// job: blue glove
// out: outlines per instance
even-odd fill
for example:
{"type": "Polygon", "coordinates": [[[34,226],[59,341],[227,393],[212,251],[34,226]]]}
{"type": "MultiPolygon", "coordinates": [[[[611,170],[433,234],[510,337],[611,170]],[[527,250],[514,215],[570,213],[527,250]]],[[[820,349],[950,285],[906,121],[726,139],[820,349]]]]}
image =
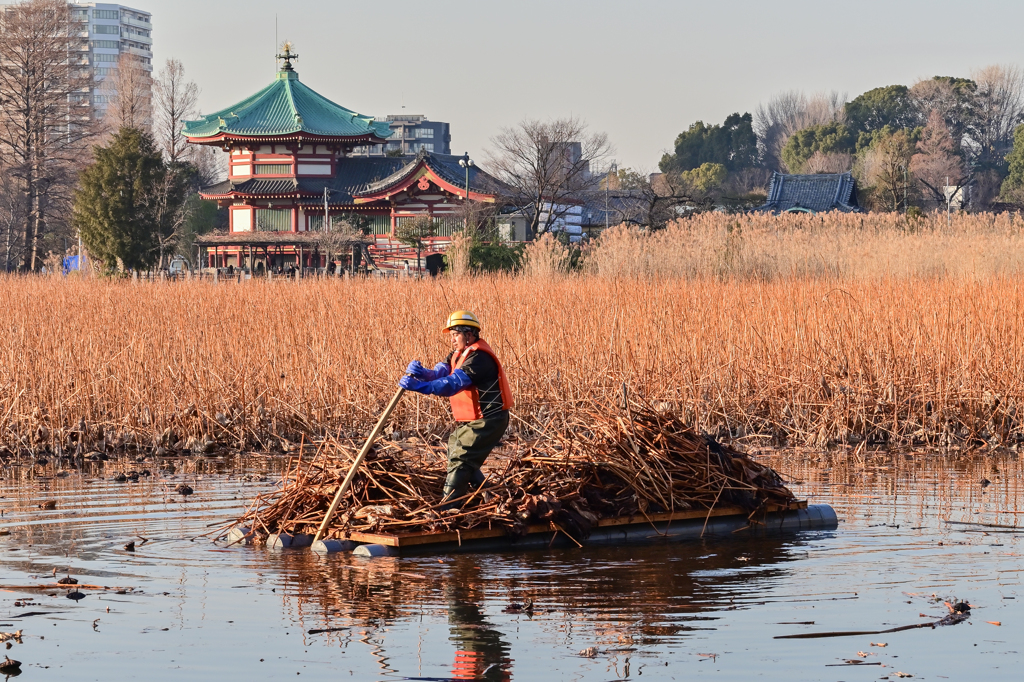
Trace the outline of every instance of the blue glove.
{"type": "Polygon", "coordinates": [[[427,395],[437,395],[443,397],[449,397],[472,385],[472,381],[460,368],[448,375],[431,381],[422,381],[410,376],[402,376],[398,385],[407,390],[427,395]]]}
{"type": "Polygon", "coordinates": [[[425,388],[429,386],[429,382],[423,381],[407,374],[400,379],[398,383],[399,386],[407,390],[420,393],[426,393],[425,388]]]}
{"type": "Polygon", "coordinates": [[[446,363],[442,362],[437,364],[433,370],[425,369],[418,360],[414,360],[407,366],[406,373],[422,381],[432,381],[436,379],[447,375],[451,373],[451,367],[446,363]]]}
{"type": "Polygon", "coordinates": [[[430,370],[428,370],[417,360],[410,362],[406,370],[406,374],[421,380],[431,380],[435,378],[430,370]]]}

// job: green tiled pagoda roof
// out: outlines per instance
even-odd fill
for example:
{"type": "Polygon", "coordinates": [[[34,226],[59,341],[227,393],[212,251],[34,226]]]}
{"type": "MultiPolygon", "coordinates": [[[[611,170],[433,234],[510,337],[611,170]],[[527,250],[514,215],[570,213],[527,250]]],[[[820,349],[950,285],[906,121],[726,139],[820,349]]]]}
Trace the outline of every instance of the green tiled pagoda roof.
{"type": "Polygon", "coordinates": [[[282,70],[271,84],[243,101],[196,121],[185,122],[184,135],[194,139],[211,138],[222,134],[243,137],[292,135],[298,133],[326,137],[361,137],[372,136],[382,141],[391,135],[389,124],[349,110],[325,98],[300,82],[296,71],[282,70]]]}

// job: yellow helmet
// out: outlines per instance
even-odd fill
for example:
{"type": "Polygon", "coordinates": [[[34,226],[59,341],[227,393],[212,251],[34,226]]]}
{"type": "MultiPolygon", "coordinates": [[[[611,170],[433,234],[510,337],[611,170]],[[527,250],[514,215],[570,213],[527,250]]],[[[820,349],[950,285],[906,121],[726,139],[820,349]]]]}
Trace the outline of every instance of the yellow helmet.
{"type": "Polygon", "coordinates": [[[456,326],[466,326],[475,328],[480,331],[481,326],[477,318],[472,312],[464,310],[456,310],[448,318],[446,325],[441,331],[447,331],[456,326]]]}

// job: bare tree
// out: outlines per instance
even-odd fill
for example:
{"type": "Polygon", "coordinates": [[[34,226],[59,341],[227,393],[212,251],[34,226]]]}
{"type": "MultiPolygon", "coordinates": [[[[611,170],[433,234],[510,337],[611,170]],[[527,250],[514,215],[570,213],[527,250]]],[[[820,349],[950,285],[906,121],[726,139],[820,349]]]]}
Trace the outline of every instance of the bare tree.
{"type": "Polygon", "coordinates": [[[506,200],[531,213],[530,233],[535,237],[547,232],[575,206],[581,202],[587,191],[597,187],[603,176],[590,174],[591,166],[608,158],[612,149],[605,134],[590,132],[586,123],[576,116],[546,121],[526,119],[514,127],[503,128],[491,141],[492,147],[488,155],[489,165],[494,175],[502,182],[506,200]]]}
{"type": "Polygon", "coordinates": [[[426,247],[426,239],[435,235],[435,224],[433,218],[428,215],[423,214],[404,219],[396,225],[395,234],[396,239],[416,250],[417,258],[417,272],[420,272],[421,254],[426,247]]]}
{"type": "Polygon", "coordinates": [[[915,107],[925,119],[930,118],[932,111],[937,112],[942,118],[954,145],[954,151],[959,153],[965,136],[971,134],[974,128],[976,116],[976,101],[977,83],[968,79],[949,77],[935,77],[931,79],[919,81],[910,88],[909,92],[915,107]]]}
{"type": "Polygon", "coordinates": [[[24,205],[20,182],[5,169],[0,169],[0,228],[3,232],[3,272],[11,272],[16,266],[21,254],[21,229],[24,205]]]}
{"type": "Polygon", "coordinates": [[[140,57],[127,52],[120,55],[117,68],[104,82],[104,90],[109,98],[107,117],[108,125],[115,130],[122,128],[135,128],[149,131],[153,123],[153,80],[151,74],[146,69],[140,57]]]}
{"type": "Polygon", "coordinates": [[[874,187],[880,206],[887,210],[896,211],[905,205],[905,200],[909,198],[912,188],[909,182],[909,166],[914,150],[907,130],[901,130],[879,141],[864,153],[861,158],[861,178],[869,186],[874,187]]]}
{"type": "Polygon", "coordinates": [[[176,59],[168,59],[155,80],[155,102],[154,133],[158,144],[163,150],[165,159],[172,164],[192,159],[194,151],[209,148],[196,145],[190,145],[181,134],[184,126],[184,121],[196,115],[199,89],[195,82],[186,79],[183,63],[176,59]]]}
{"type": "Polygon", "coordinates": [[[781,152],[789,136],[795,129],[795,122],[805,107],[806,97],[801,91],[792,90],[773,95],[767,103],[759,104],[755,112],[753,127],[759,143],[762,159],[766,166],[774,170],[782,170],[781,152]]]}
{"type": "Polygon", "coordinates": [[[946,202],[945,186],[954,185],[959,189],[967,180],[962,160],[955,152],[955,143],[939,110],[935,109],[931,113],[910,162],[910,171],[926,192],[927,195],[938,207],[946,202]]]}
{"type": "Polygon", "coordinates": [[[196,173],[196,180],[199,187],[207,187],[221,181],[227,177],[227,168],[229,156],[220,152],[219,148],[203,145],[189,145],[194,148],[189,151],[189,162],[194,166],[196,173]]]}
{"type": "Polygon", "coordinates": [[[816,151],[805,163],[804,169],[808,173],[816,174],[820,173],[827,174],[833,174],[844,173],[850,170],[853,165],[853,156],[848,153],[840,153],[836,152],[824,153],[820,151],[816,151]]]}
{"type": "Polygon", "coordinates": [[[213,148],[189,144],[181,133],[186,119],[197,115],[198,85],[186,79],[183,63],[176,59],[168,59],[152,83],[152,130],[155,143],[161,149],[168,171],[164,188],[157,194],[163,211],[174,210],[168,214],[167,229],[158,235],[160,252],[159,267],[163,269],[165,255],[172,253],[182,240],[186,240],[190,222],[202,206],[198,201],[183,199],[179,201],[177,192],[191,192],[213,183],[214,178],[209,177],[211,154],[217,154],[213,148]]]}
{"type": "Polygon", "coordinates": [[[58,220],[76,176],[75,168],[83,162],[86,141],[95,133],[90,118],[90,84],[87,71],[88,57],[78,33],[79,26],[72,19],[68,5],[64,0],[27,0],[0,10],[0,158],[20,184],[23,208],[19,213],[22,236],[22,269],[36,271],[42,264],[41,239],[48,234],[48,216],[58,220]]]}
{"type": "Polygon", "coordinates": [[[315,232],[315,238],[314,242],[319,252],[325,255],[326,268],[329,268],[333,257],[341,257],[355,244],[366,241],[365,237],[359,229],[343,216],[332,215],[325,229],[323,227],[326,223],[321,223],[322,228],[315,232]]]}
{"type": "Polygon", "coordinates": [[[630,200],[621,202],[622,207],[618,213],[619,222],[641,225],[653,229],[662,229],[670,222],[694,211],[707,210],[714,206],[715,197],[711,194],[702,192],[681,174],[675,173],[657,173],[648,175],[645,183],[630,191],[630,200]]]}
{"type": "Polygon", "coordinates": [[[454,210],[454,217],[463,225],[462,230],[486,231],[494,224],[499,208],[498,204],[493,202],[471,201],[461,202],[454,210]]]}
{"type": "Polygon", "coordinates": [[[153,225],[159,251],[157,266],[161,271],[169,265],[165,263],[165,257],[174,253],[175,248],[190,217],[190,213],[194,208],[194,204],[186,200],[191,188],[191,173],[169,166],[151,195],[145,197],[144,203],[149,206],[154,218],[153,225]]]}
{"type": "Polygon", "coordinates": [[[976,112],[977,120],[976,132],[972,136],[979,147],[979,161],[983,163],[988,162],[1001,163],[1006,154],[1012,146],[1014,129],[1024,120],[1024,73],[1018,66],[1007,66],[993,65],[973,73],[972,77],[977,84],[976,112]]]}
{"type": "Polygon", "coordinates": [[[843,108],[846,96],[835,91],[817,93],[809,97],[802,92],[793,90],[774,95],[767,103],[758,106],[754,119],[754,130],[757,136],[764,164],[770,169],[782,171],[786,169],[782,159],[782,151],[791,135],[800,130],[811,126],[843,120],[843,108]]]}

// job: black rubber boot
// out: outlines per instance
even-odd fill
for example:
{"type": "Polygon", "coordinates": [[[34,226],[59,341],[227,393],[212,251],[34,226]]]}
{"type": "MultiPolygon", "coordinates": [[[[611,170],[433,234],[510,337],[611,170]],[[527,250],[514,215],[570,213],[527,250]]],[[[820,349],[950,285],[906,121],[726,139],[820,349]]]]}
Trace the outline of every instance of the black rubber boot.
{"type": "Polygon", "coordinates": [[[467,466],[462,466],[449,473],[445,482],[443,504],[440,510],[460,509],[465,500],[457,499],[466,496],[474,486],[472,485],[479,471],[467,466]]]}
{"type": "Polygon", "coordinates": [[[474,469],[472,477],[470,481],[471,489],[475,490],[481,486],[485,480],[485,476],[480,469],[474,469]]]}

